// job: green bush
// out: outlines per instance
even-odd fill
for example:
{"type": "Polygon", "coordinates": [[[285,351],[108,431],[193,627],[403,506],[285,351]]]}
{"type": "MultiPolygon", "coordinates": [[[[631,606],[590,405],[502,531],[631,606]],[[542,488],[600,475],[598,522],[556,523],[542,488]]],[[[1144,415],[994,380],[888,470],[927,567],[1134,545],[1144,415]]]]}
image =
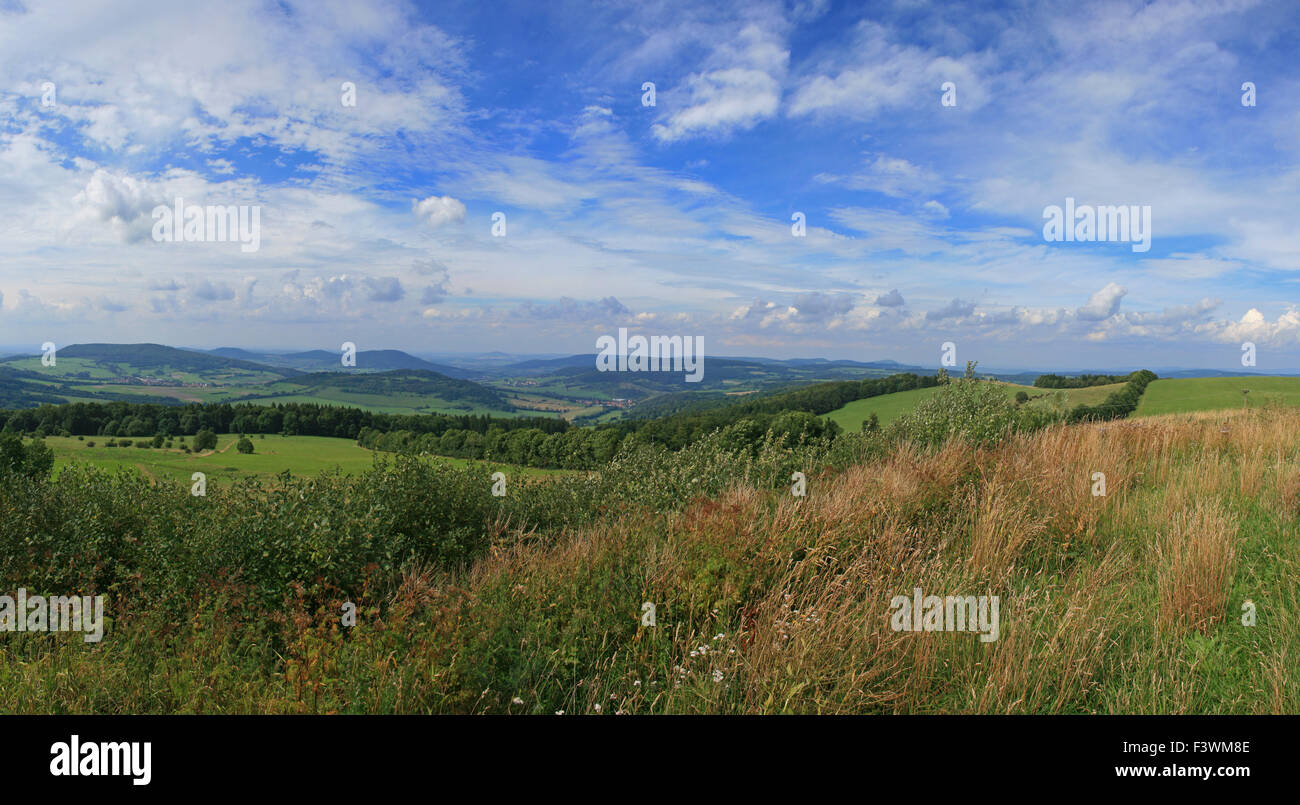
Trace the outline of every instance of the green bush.
{"type": "Polygon", "coordinates": [[[0,434],[0,474],[13,475],[36,479],[45,479],[53,468],[54,457],[53,451],[39,439],[35,439],[24,446],[21,438],[12,434],[0,434]]]}
{"type": "Polygon", "coordinates": [[[942,385],[937,392],[919,403],[913,410],[890,425],[888,432],[891,437],[937,448],[949,439],[960,438],[975,445],[991,445],[1013,433],[1043,426],[1055,418],[1051,412],[1017,407],[1001,387],[992,382],[966,377],[942,385]]]}
{"type": "Polygon", "coordinates": [[[198,451],[215,449],[217,445],[217,435],[211,430],[204,429],[199,431],[194,435],[193,446],[194,450],[198,451]]]}

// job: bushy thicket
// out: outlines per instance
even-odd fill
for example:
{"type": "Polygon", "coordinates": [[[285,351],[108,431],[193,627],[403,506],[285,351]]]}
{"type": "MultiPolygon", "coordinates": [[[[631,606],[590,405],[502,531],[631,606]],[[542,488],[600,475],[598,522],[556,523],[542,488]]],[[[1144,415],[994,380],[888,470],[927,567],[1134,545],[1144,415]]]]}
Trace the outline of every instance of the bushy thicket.
{"type": "Polygon", "coordinates": [[[621,446],[621,435],[615,431],[584,428],[574,428],[559,432],[549,433],[537,428],[519,428],[511,430],[491,426],[485,433],[455,428],[438,433],[423,433],[407,430],[385,431],[364,427],[358,435],[358,444],[364,447],[382,451],[438,455],[476,459],[491,459],[525,466],[568,469],[593,469],[609,461],[621,446]]]}
{"type": "Polygon", "coordinates": [[[410,565],[462,566],[482,556],[495,538],[510,531],[545,538],[615,511],[661,512],[680,508],[695,498],[715,496],[734,484],[785,486],[797,470],[811,477],[833,461],[857,461],[869,448],[865,442],[833,444],[830,439],[772,433],[753,445],[720,431],[679,452],[656,445],[629,445],[597,472],[546,477],[507,476],[504,496],[493,495],[492,464],[459,465],[411,456],[377,457],[373,469],[355,477],[329,472],[313,479],[283,475],[271,482],[247,480],[228,486],[209,485],[205,496],[192,496],[187,485],[154,482],[133,471],[112,472],[77,463],[63,469],[55,483],[38,473],[0,472],[0,588],[109,593],[119,601],[184,602],[193,592],[232,583],[248,590],[258,606],[273,607],[294,589],[320,599],[334,593],[362,596],[369,585],[410,565]]]}
{"type": "MultiPolygon", "coordinates": [[[[622,449],[632,449],[647,445],[666,446],[640,431],[625,434],[614,428],[577,428],[550,434],[532,428],[507,431],[491,428],[484,434],[453,429],[439,435],[400,431],[384,432],[368,428],[359,433],[358,442],[362,447],[393,452],[416,453],[491,460],[532,467],[564,469],[599,469],[622,449]]],[[[839,431],[838,425],[803,411],[753,414],[715,426],[712,432],[695,434],[686,443],[674,449],[681,449],[720,431],[719,442],[734,451],[754,451],[769,435],[780,444],[794,444],[804,441],[833,438],[839,431]]]]}
{"type": "Polygon", "coordinates": [[[53,452],[40,440],[33,440],[25,445],[20,438],[11,434],[0,434],[0,477],[7,475],[15,475],[29,478],[42,479],[48,476],[53,466],[54,458],[53,452]]]}
{"type": "Polygon", "coordinates": [[[1108,420],[1126,417],[1135,411],[1148,384],[1159,377],[1149,370],[1140,370],[1129,375],[1126,385],[1121,389],[1108,395],[1102,403],[1093,406],[1081,405],[1071,410],[1067,420],[1071,422],[1108,420]]]}
{"type": "Polygon", "coordinates": [[[1059,420],[1059,415],[1049,410],[1017,405],[1002,388],[991,382],[969,376],[945,383],[937,392],[923,400],[910,412],[892,423],[885,431],[891,439],[908,441],[929,447],[937,447],[952,439],[962,439],[971,444],[991,445],[1014,433],[1033,430],[1059,420]]]}
{"type": "Polygon", "coordinates": [[[1036,378],[1033,385],[1040,388],[1061,389],[1082,388],[1126,382],[1132,375],[1088,374],[1082,374],[1075,376],[1064,376],[1048,373],[1036,378]]]}
{"type": "Polygon", "coordinates": [[[659,444],[678,449],[743,418],[752,418],[761,432],[782,413],[792,411],[824,415],[856,400],[920,388],[933,387],[941,382],[937,376],[920,376],[910,373],[900,373],[883,378],[820,383],[780,394],[745,400],[714,409],[710,401],[701,402],[708,410],[688,410],[682,413],[651,420],[630,419],[604,426],[622,433],[635,433],[639,442],[659,444]]]}

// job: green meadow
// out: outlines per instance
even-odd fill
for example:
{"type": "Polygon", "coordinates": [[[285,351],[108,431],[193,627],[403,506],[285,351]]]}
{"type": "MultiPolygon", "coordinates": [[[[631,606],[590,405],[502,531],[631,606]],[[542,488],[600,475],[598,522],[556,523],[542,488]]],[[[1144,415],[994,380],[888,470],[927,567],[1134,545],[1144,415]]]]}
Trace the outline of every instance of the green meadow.
{"type": "Polygon", "coordinates": [[[1135,416],[1152,416],[1164,414],[1249,407],[1253,408],[1269,405],[1300,406],[1300,378],[1276,377],[1230,377],[1224,378],[1162,379],[1151,382],[1143,396],[1135,416]]]}
{"type": "MultiPolygon", "coordinates": [[[[1300,378],[1274,377],[1233,377],[1225,378],[1164,379],[1153,381],[1146,390],[1135,416],[1144,416],[1237,408],[1243,407],[1243,389],[1250,389],[1247,399],[1249,406],[1278,405],[1300,406],[1300,378]]],[[[846,430],[857,431],[873,410],[882,427],[909,412],[919,403],[936,392],[937,388],[924,388],[857,400],[825,415],[846,430]]],[[[1071,409],[1078,405],[1096,405],[1124,387],[1122,383],[1083,388],[1059,390],[1065,397],[1064,408],[1071,409]]],[[[1007,384],[1002,384],[1009,396],[1023,390],[1029,395],[1032,406],[1052,406],[1057,390],[1007,384]]]]}
{"type": "MultiPolygon", "coordinates": [[[[179,438],[173,442],[174,448],[104,447],[110,437],[46,437],[45,442],[55,453],[55,475],[76,461],[111,470],[127,469],[136,471],[151,479],[190,483],[193,472],[204,472],[209,484],[248,478],[269,479],[287,471],[296,476],[313,477],[334,469],[348,475],[355,475],[371,469],[376,454],[348,439],[314,436],[249,435],[255,449],[252,454],[241,454],[235,448],[238,434],[219,435],[217,450],[200,453],[186,453],[181,450],[179,438]]],[[[499,467],[502,471],[532,475],[554,474],[560,471],[518,467],[503,464],[499,467]]],[[[465,466],[476,462],[467,459],[442,457],[450,465],[465,466]]],[[[132,443],[149,439],[140,437],[129,439],[132,443]]],[[[379,454],[391,460],[392,454],[379,454]]]]}

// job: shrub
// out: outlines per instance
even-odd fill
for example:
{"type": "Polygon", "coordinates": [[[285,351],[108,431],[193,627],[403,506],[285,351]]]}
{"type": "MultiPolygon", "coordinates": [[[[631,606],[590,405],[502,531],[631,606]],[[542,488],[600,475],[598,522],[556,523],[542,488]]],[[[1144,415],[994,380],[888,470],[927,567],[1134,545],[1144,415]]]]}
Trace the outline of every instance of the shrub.
{"type": "Polygon", "coordinates": [[[20,437],[10,434],[0,434],[0,474],[12,474],[35,479],[43,479],[48,477],[54,461],[53,451],[39,439],[35,439],[25,446],[20,437]]]}
{"type": "Polygon", "coordinates": [[[252,441],[245,436],[241,436],[236,445],[237,451],[244,454],[250,454],[254,452],[254,446],[252,441]]]}
{"type": "Polygon", "coordinates": [[[1019,409],[1000,386],[966,376],[943,385],[936,393],[922,401],[909,413],[891,424],[889,431],[891,437],[937,448],[950,439],[961,438],[976,445],[992,445],[1012,433],[1045,425],[1053,418],[1049,412],[1036,412],[1029,409],[1019,409]]]}

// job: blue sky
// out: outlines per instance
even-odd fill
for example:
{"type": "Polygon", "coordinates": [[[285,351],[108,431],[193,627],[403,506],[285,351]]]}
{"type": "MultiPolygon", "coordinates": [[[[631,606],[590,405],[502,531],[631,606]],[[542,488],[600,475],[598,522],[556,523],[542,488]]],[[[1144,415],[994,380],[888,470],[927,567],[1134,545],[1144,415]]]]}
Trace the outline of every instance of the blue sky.
{"type": "Polygon", "coordinates": [[[703,335],[708,354],[886,359],[934,365],[945,340],[988,367],[1240,366],[1241,342],[1257,343],[1259,371],[1300,368],[1300,240],[1294,223],[1300,203],[1300,26],[1289,2],[1039,3],[567,3],[231,2],[207,11],[184,4],[0,2],[0,344],[136,341],[261,349],[400,348],[415,351],[583,352],[620,327],[647,334],[703,335]],[[1150,206],[1151,250],[1135,253],[1127,243],[1047,243],[1042,211],[1071,197],[1081,204],[1150,206]],[[227,242],[155,242],[151,211],[180,197],[199,205],[257,205],[261,246],[253,253],[227,242]],[[344,81],[356,85],[356,106],[342,103],[344,81]],[[505,214],[506,236],[493,236],[493,214],[505,214]],[[1255,85],[1255,106],[1242,105],[1244,82],[1255,85]],[[955,86],[955,106],[942,104],[944,83],[955,86]],[[645,82],[655,83],[655,105],[643,104],[645,82]],[[806,236],[791,233],[794,214],[806,220],[806,236]]]}

